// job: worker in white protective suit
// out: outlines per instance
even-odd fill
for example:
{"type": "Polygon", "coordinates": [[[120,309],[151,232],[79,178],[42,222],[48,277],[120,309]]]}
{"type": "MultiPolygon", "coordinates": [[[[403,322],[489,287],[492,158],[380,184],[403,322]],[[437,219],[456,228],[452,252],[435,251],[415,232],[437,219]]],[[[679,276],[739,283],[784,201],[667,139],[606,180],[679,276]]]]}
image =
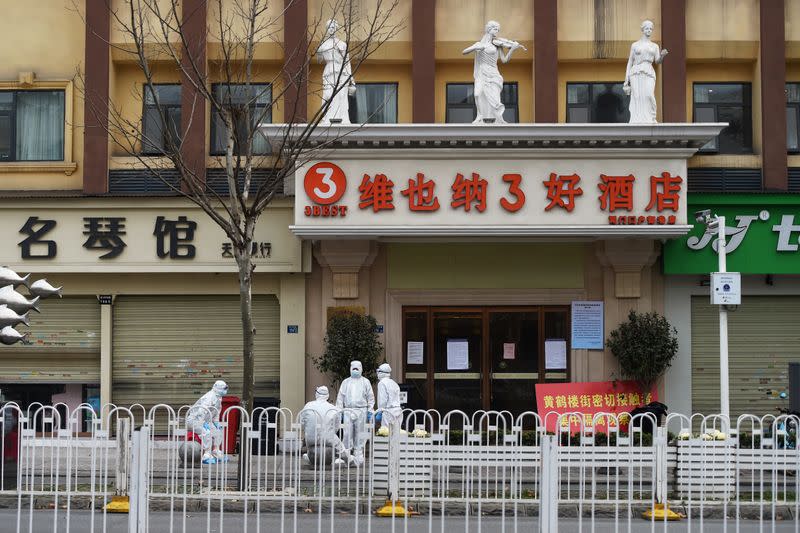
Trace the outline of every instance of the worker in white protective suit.
{"type": "Polygon", "coordinates": [[[371,384],[367,378],[363,377],[363,368],[360,361],[352,361],[350,365],[350,377],[345,379],[341,384],[337,398],[336,406],[345,410],[344,415],[344,445],[353,456],[353,463],[359,466],[364,465],[364,448],[368,435],[365,426],[367,422],[369,412],[374,409],[375,399],[371,384]]]}
{"type": "Polygon", "coordinates": [[[341,410],[329,402],[329,393],[326,385],[315,388],[315,400],[306,403],[298,418],[303,430],[304,440],[307,452],[303,454],[303,459],[306,464],[330,464],[335,452],[336,458],[333,462],[338,465],[351,460],[351,456],[344,446],[337,433],[341,414],[341,410]]]}
{"type": "Polygon", "coordinates": [[[220,448],[223,436],[219,423],[220,418],[222,397],[228,393],[228,386],[224,381],[218,380],[214,384],[211,390],[198,399],[188,412],[186,418],[187,428],[200,437],[203,454],[202,459],[202,464],[214,464],[218,462],[226,462],[227,458],[220,448]]]}
{"type": "Polygon", "coordinates": [[[391,377],[391,366],[387,363],[382,363],[377,370],[378,383],[377,388],[378,397],[376,418],[380,418],[381,426],[389,429],[389,469],[388,498],[389,502],[397,501],[399,494],[399,442],[402,419],[402,408],[400,400],[400,387],[391,377]]]}
{"type": "Polygon", "coordinates": [[[378,383],[377,388],[377,405],[378,415],[375,416],[380,419],[381,427],[386,427],[392,430],[394,425],[398,429],[402,422],[402,408],[400,400],[400,390],[399,386],[391,377],[391,366],[387,363],[382,363],[377,370],[378,383]]]}

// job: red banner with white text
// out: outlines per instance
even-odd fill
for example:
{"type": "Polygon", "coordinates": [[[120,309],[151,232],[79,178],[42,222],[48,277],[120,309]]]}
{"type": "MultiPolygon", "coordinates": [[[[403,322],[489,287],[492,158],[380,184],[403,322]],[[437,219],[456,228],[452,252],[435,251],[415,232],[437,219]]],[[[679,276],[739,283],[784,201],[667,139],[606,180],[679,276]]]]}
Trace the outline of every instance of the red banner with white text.
{"type": "MultiPolygon", "coordinates": [[[[629,412],[636,408],[657,400],[657,392],[655,386],[649,391],[643,393],[637,383],[628,381],[609,381],[605,382],[588,382],[535,384],[538,414],[545,423],[547,431],[555,432],[559,415],[569,413],[570,417],[562,417],[561,422],[562,426],[570,424],[570,434],[581,431],[581,417],[585,428],[594,425],[596,413],[608,413],[617,415],[629,412]]],[[[607,432],[609,423],[614,424],[614,420],[607,417],[602,417],[596,421],[595,432],[607,432]]]]}

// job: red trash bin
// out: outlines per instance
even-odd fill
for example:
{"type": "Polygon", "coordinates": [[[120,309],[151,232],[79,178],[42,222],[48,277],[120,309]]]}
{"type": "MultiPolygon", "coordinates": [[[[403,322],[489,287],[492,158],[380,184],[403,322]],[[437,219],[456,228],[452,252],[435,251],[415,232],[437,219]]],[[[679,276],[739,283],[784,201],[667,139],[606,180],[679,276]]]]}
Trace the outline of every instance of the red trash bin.
{"type": "Polygon", "coordinates": [[[225,453],[234,453],[236,445],[236,439],[239,427],[240,412],[236,408],[226,415],[226,411],[232,407],[240,405],[240,398],[232,395],[223,396],[221,403],[221,410],[220,421],[227,421],[227,426],[224,430],[223,436],[222,451],[225,453]]]}

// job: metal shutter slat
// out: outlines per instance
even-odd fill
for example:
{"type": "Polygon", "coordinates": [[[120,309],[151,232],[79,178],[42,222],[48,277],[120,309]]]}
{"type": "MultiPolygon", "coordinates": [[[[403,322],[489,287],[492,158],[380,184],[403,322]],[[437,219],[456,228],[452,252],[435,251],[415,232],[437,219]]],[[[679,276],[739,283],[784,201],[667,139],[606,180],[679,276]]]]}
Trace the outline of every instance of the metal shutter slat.
{"type": "MultiPolygon", "coordinates": [[[[168,297],[119,296],[114,307],[113,393],[114,402],[121,405],[140,403],[148,407],[160,403],[166,403],[175,407],[192,403],[202,394],[208,391],[216,379],[228,381],[230,394],[241,395],[242,367],[239,296],[184,296],[168,297]]],[[[257,332],[255,351],[256,395],[278,396],[279,390],[279,305],[275,296],[259,296],[253,297],[253,313],[257,332]]]]}
{"type": "Polygon", "coordinates": [[[29,332],[30,345],[17,344],[0,349],[0,383],[99,383],[100,373],[100,306],[96,297],[66,297],[62,299],[48,299],[40,303],[41,314],[29,313],[30,327],[22,325],[17,326],[18,332],[29,332]]]}
{"type": "MultiPolygon", "coordinates": [[[[800,296],[743,296],[742,305],[735,311],[729,311],[729,341],[730,407],[732,420],[744,413],[763,415],[768,413],[777,414],[775,408],[783,405],[776,395],[788,388],[787,375],[788,362],[800,360],[800,331],[796,325],[800,310],[800,296]]],[[[719,413],[719,317],[717,306],[710,305],[708,296],[694,296],[692,302],[692,411],[706,414],[719,413]]]]}

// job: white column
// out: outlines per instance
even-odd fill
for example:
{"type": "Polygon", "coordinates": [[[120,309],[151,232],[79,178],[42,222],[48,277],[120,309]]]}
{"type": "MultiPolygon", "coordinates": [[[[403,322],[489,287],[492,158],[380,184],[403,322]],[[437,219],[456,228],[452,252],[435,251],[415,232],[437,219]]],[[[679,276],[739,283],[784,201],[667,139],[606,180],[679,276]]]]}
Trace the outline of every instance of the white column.
{"type": "Polygon", "coordinates": [[[101,406],[110,403],[112,398],[112,354],[113,306],[110,304],[100,304],[101,318],[101,333],[100,382],[100,396],[101,406]]]}
{"type": "Polygon", "coordinates": [[[306,402],[305,395],[305,360],[306,356],[305,335],[305,275],[301,273],[281,275],[279,300],[280,301],[280,391],[281,407],[291,409],[293,413],[298,413],[306,402]],[[297,326],[297,333],[289,333],[289,326],[297,326]]]}

